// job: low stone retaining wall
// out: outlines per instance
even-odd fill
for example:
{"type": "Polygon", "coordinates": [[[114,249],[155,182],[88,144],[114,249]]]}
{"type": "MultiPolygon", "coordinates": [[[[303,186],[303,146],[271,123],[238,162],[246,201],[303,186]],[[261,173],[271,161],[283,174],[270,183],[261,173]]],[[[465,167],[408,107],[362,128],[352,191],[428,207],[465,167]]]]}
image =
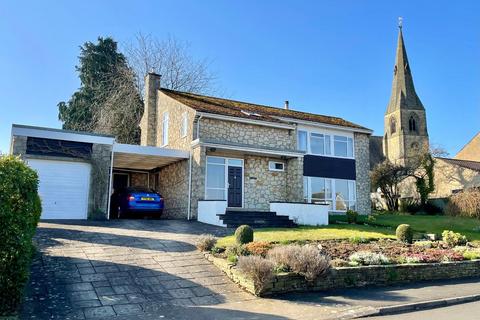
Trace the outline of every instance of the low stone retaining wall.
{"type": "Polygon", "coordinates": [[[332,268],[328,274],[312,282],[307,282],[303,276],[293,273],[284,273],[275,275],[271,282],[262,289],[256,287],[251,279],[240,272],[230,263],[223,259],[206,254],[206,258],[219,268],[236,283],[249,292],[256,295],[265,296],[290,292],[320,291],[324,290],[349,288],[369,286],[382,286],[420,281],[425,280],[435,280],[461,278],[480,276],[480,260],[438,263],[389,265],[379,266],[347,267],[332,268]]]}

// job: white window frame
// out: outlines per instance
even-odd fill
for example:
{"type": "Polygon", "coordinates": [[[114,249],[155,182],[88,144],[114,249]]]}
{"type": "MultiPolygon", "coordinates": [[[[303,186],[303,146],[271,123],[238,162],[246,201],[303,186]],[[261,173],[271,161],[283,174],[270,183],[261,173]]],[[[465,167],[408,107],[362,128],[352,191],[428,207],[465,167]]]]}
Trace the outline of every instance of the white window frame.
{"type": "Polygon", "coordinates": [[[297,133],[297,149],[306,152],[308,152],[309,148],[309,132],[305,130],[298,130],[297,133]],[[306,134],[305,135],[305,149],[306,150],[300,149],[300,133],[306,134]]]}
{"type": "Polygon", "coordinates": [[[180,136],[181,138],[185,138],[187,136],[188,126],[188,116],[187,112],[184,112],[182,116],[180,131],[180,136]]]}
{"type": "Polygon", "coordinates": [[[164,147],[168,145],[168,140],[169,122],[169,112],[164,112],[162,116],[162,145],[160,146],[164,147]]]}
{"type": "MultiPolygon", "coordinates": [[[[355,159],[355,141],[354,134],[350,134],[346,132],[338,130],[319,130],[308,127],[298,127],[297,131],[307,132],[307,149],[306,154],[317,155],[327,157],[339,158],[350,159],[355,159]],[[346,157],[342,156],[335,156],[335,145],[334,136],[339,136],[346,137],[347,141],[351,138],[352,152],[351,156],[348,156],[348,152],[346,157]],[[311,146],[311,137],[312,133],[315,134],[321,134],[325,137],[329,137],[330,149],[330,154],[325,154],[326,147],[325,146],[328,140],[324,138],[324,154],[313,153],[311,146]]],[[[297,146],[298,144],[298,135],[297,133],[297,146]]],[[[348,141],[347,143],[347,153],[348,151],[348,141]]]]}
{"type": "Polygon", "coordinates": [[[268,167],[269,165],[269,171],[284,172],[285,170],[285,163],[280,161],[269,161],[268,167]],[[277,169],[276,166],[277,164],[281,164],[282,168],[281,169],[277,169]]]}
{"type": "Polygon", "coordinates": [[[241,167],[242,169],[242,208],[244,207],[245,197],[245,179],[244,160],[240,158],[232,158],[217,156],[206,156],[205,180],[205,185],[204,200],[210,200],[207,196],[207,189],[224,190],[224,200],[218,200],[221,201],[227,201],[228,205],[228,166],[237,167],[241,167]],[[209,162],[207,161],[211,158],[220,158],[225,160],[224,164],[211,163],[211,165],[215,165],[224,166],[225,168],[224,179],[225,177],[224,188],[208,188],[208,166],[209,162]],[[241,165],[230,163],[229,164],[230,160],[241,161],[241,165]]]}
{"type": "Polygon", "coordinates": [[[353,158],[354,151],[353,138],[350,137],[337,134],[336,133],[333,137],[332,144],[334,152],[333,154],[335,157],[348,158],[353,158]],[[343,143],[347,144],[346,145],[346,152],[347,152],[346,156],[336,154],[335,145],[336,142],[343,143]],[[343,141],[337,138],[343,138],[347,140],[345,141],[343,141]],[[351,155],[349,155],[349,151],[351,151],[351,155]]]}
{"type": "Polygon", "coordinates": [[[307,190],[304,190],[304,200],[308,203],[312,203],[311,180],[313,178],[319,179],[323,179],[326,181],[323,183],[327,183],[327,181],[331,181],[331,198],[325,199],[325,202],[330,202],[332,203],[330,211],[335,212],[346,212],[350,206],[350,203],[353,202],[354,209],[355,211],[357,207],[356,190],[356,180],[338,179],[318,177],[314,177],[304,176],[305,181],[304,182],[304,188],[307,187],[307,190]],[[336,208],[336,181],[339,180],[347,181],[348,195],[348,199],[344,199],[347,203],[347,210],[339,209],[336,208]]]}

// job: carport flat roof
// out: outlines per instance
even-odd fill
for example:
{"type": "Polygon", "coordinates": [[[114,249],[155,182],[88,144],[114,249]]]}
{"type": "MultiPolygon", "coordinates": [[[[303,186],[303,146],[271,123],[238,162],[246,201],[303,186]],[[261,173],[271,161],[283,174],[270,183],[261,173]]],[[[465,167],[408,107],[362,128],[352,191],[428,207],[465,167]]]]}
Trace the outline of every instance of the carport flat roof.
{"type": "Polygon", "coordinates": [[[114,143],[113,148],[113,167],[116,168],[128,169],[149,170],[165,166],[172,163],[189,158],[189,152],[183,150],[146,146],[114,143]]]}

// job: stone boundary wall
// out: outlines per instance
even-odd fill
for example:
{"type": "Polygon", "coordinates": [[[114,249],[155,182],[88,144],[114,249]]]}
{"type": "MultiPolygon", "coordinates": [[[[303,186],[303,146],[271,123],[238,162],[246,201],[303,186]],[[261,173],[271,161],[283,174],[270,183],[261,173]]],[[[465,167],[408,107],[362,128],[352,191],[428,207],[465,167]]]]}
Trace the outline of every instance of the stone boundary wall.
{"type": "Polygon", "coordinates": [[[332,268],[328,274],[312,282],[307,282],[303,276],[293,273],[283,273],[275,275],[269,284],[266,285],[262,290],[254,285],[253,280],[243,274],[225,259],[215,257],[211,254],[205,253],[205,257],[224,272],[229,278],[250,293],[261,296],[267,296],[292,292],[322,291],[333,289],[339,289],[372,286],[384,286],[428,280],[436,280],[475,277],[480,276],[480,260],[437,263],[390,265],[354,267],[344,267],[332,268]]]}

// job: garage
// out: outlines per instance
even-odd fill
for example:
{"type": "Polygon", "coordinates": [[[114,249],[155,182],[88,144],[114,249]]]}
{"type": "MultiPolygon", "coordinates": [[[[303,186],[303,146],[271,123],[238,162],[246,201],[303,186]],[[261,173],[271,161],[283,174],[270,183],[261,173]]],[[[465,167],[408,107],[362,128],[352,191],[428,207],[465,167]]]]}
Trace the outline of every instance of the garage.
{"type": "Polygon", "coordinates": [[[91,164],[83,162],[31,159],[28,159],[29,166],[38,171],[39,179],[39,192],[42,202],[42,212],[41,219],[86,219],[88,210],[88,202],[90,178],[91,164]]]}

